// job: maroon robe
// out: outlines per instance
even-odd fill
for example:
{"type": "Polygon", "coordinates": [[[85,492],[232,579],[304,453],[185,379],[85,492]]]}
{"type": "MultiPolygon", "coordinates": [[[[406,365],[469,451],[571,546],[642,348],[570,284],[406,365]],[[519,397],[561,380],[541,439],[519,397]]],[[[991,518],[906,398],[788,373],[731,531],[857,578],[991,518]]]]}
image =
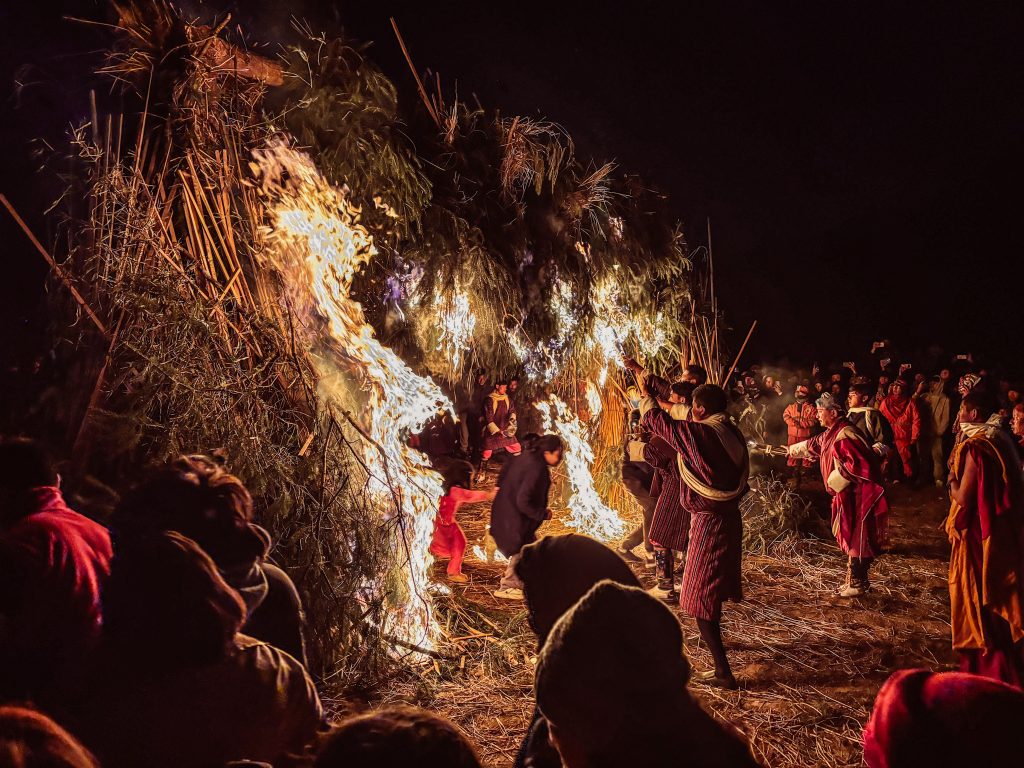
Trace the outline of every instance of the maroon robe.
{"type": "Polygon", "coordinates": [[[826,431],[808,440],[805,445],[808,457],[819,460],[822,478],[832,499],[832,529],[841,550],[854,558],[873,558],[882,552],[889,508],[882,482],[881,469],[878,457],[860,433],[845,417],[841,417],[826,431]],[[837,469],[850,484],[838,493],[828,486],[828,477],[837,469]]]}
{"type": "Polygon", "coordinates": [[[644,458],[656,471],[657,499],[649,534],[649,540],[657,546],[678,551],[687,550],[690,522],[690,514],[681,504],[680,477],[674,448],[661,438],[655,437],[644,446],[644,458]]]}
{"type": "Polygon", "coordinates": [[[697,619],[714,621],[720,619],[723,601],[741,601],[742,519],[738,502],[749,489],[746,483],[749,461],[746,444],[739,430],[722,413],[702,421],[675,421],[668,413],[653,407],[643,418],[643,426],[667,442],[677,452],[681,480],[680,503],[690,514],[688,552],[680,593],[680,606],[687,615],[697,619]],[[730,453],[725,441],[732,446],[734,453],[730,453]]]}
{"type": "Polygon", "coordinates": [[[517,439],[514,435],[510,436],[505,433],[515,418],[516,414],[515,407],[508,395],[501,395],[493,391],[484,401],[484,424],[483,449],[487,451],[495,451],[517,445],[517,439]]]}

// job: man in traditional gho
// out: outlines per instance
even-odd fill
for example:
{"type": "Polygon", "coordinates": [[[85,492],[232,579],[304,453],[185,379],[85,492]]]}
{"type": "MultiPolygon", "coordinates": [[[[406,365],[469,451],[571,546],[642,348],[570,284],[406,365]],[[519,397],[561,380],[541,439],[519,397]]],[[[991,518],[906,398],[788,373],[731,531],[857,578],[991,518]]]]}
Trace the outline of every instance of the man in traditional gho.
{"type": "Polygon", "coordinates": [[[950,494],[952,502],[945,528],[951,543],[949,579],[953,647],[961,656],[960,670],[1001,680],[1019,688],[1024,687],[1024,478],[1012,437],[1002,428],[986,421],[997,410],[994,402],[986,393],[971,391],[965,396],[960,408],[961,441],[951,457],[950,494]]]}
{"type": "Polygon", "coordinates": [[[481,463],[479,469],[481,473],[486,472],[486,464],[495,451],[504,450],[515,457],[521,453],[521,446],[515,435],[517,427],[515,406],[507,394],[507,381],[502,380],[497,382],[494,389],[484,401],[483,416],[484,428],[481,463]]]}
{"type": "Polygon", "coordinates": [[[895,447],[894,437],[891,425],[884,415],[872,405],[874,388],[867,378],[857,378],[852,385],[847,400],[848,409],[846,419],[866,437],[872,448],[884,462],[895,447]]]}
{"type": "Polygon", "coordinates": [[[862,433],[843,416],[840,403],[827,392],[816,401],[819,421],[826,431],[806,441],[788,447],[790,457],[818,459],[824,484],[832,498],[832,530],[841,549],[849,558],[846,582],[839,589],[839,596],[846,598],[860,596],[870,589],[868,573],[872,560],[881,553],[888,512],[888,504],[883,486],[879,459],[862,433]]]}
{"type": "Polygon", "coordinates": [[[889,393],[878,408],[892,426],[897,451],[901,459],[904,477],[908,480],[914,480],[917,476],[914,453],[916,444],[919,438],[921,425],[920,414],[916,400],[911,397],[907,380],[898,379],[889,386],[889,393]]]}
{"type": "Polygon", "coordinates": [[[699,680],[715,686],[732,689],[738,687],[728,662],[721,634],[722,603],[726,600],[741,601],[742,519],[738,502],[748,492],[749,456],[744,437],[726,414],[727,394],[717,385],[702,385],[694,390],[690,421],[676,421],[649,396],[642,402],[643,426],[674,449],[681,480],[680,502],[690,515],[688,554],[680,591],[680,608],[697,621],[701,636],[714,658],[715,669],[695,676],[699,680]]]}
{"type": "MultiPolygon", "coordinates": [[[[783,419],[787,427],[787,433],[788,445],[807,440],[811,437],[813,429],[817,424],[817,411],[814,405],[809,400],[809,387],[805,385],[798,385],[795,390],[795,401],[787,406],[783,413],[783,419]]],[[[798,484],[804,469],[809,468],[814,465],[812,459],[798,459],[790,457],[787,461],[788,466],[794,468],[794,479],[798,484]]]]}

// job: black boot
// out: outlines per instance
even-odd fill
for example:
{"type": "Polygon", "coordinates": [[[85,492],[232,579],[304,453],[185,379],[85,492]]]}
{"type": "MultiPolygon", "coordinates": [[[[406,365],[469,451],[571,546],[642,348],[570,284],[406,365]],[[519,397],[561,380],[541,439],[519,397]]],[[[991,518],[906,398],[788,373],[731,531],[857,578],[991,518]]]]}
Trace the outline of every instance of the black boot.
{"type": "Polygon", "coordinates": [[[675,589],[674,578],[674,554],[671,549],[655,548],[654,553],[656,564],[656,571],[657,585],[649,593],[668,602],[674,602],[678,600],[678,594],[675,589]]]}

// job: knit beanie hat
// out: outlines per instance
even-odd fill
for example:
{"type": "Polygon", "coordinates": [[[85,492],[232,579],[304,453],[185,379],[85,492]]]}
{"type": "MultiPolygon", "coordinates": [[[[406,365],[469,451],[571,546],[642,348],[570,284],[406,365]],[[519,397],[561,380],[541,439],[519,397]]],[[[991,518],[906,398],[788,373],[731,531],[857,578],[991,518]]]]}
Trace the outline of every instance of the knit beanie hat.
{"type": "Polygon", "coordinates": [[[684,653],[682,632],[679,622],[669,608],[640,589],[605,580],[597,584],[555,624],[540,655],[536,675],[537,704],[542,712],[555,726],[569,729],[593,747],[616,742],[619,734],[634,732],[648,722],[658,707],[670,707],[681,699],[688,699],[686,688],[691,669],[684,653]]]}

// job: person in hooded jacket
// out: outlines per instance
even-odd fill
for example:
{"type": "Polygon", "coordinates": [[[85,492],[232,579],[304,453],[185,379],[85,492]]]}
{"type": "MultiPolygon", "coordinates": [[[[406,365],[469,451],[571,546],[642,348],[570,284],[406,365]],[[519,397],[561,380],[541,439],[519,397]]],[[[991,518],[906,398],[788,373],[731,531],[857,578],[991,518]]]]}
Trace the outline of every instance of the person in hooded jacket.
{"type": "Polygon", "coordinates": [[[126,540],[160,531],[177,531],[197,542],[213,559],[225,580],[243,599],[247,611],[242,632],[286,651],[305,665],[304,616],[301,598],[292,580],[282,569],[267,560],[272,541],[267,531],[253,522],[253,503],[251,495],[240,479],[228,472],[219,460],[205,455],[182,456],[155,470],[126,497],[115,513],[113,526],[117,540],[126,540]]]}
{"type": "Polygon", "coordinates": [[[557,621],[548,636],[538,660],[535,683],[538,707],[548,726],[551,741],[557,749],[565,768],[621,768],[625,766],[687,766],[691,768],[753,768],[757,765],[741,735],[732,726],[718,722],[693,699],[686,687],[691,674],[679,621],[668,607],[638,588],[602,580],[557,621]]]}
{"type": "MultiPolygon", "coordinates": [[[[621,557],[600,542],[579,533],[545,537],[523,548],[516,570],[522,582],[529,625],[538,638],[538,651],[542,648],[551,630],[560,618],[597,583],[607,579],[631,587],[641,587],[637,577],[621,557]]],[[[515,768],[561,768],[561,762],[549,741],[546,721],[535,707],[533,719],[515,762],[515,768]]]]}
{"type": "Polygon", "coordinates": [[[97,660],[77,702],[68,707],[69,726],[106,768],[206,768],[244,759],[267,762],[279,768],[304,766],[304,752],[323,725],[323,712],[316,690],[303,665],[286,652],[239,632],[247,611],[243,600],[224,580],[214,562],[194,541],[172,531],[151,533],[117,544],[109,578],[103,589],[104,625],[97,660]]]}

